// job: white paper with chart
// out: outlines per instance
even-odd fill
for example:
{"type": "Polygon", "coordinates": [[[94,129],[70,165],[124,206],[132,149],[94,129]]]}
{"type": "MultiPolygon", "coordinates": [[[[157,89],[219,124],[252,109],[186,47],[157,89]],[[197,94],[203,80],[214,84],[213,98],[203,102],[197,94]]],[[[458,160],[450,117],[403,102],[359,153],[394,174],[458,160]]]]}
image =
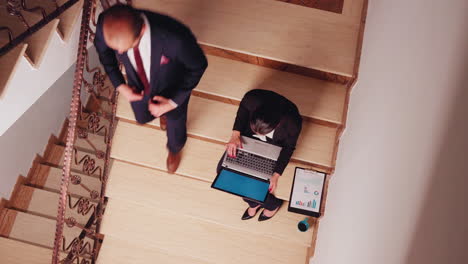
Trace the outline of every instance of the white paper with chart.
{"type": "Polygon", "coordinates": [[[320,213],[320,208],[321,202],[324,183],[326,174],[319,172],[311,170],[300,168],[296,168],[293,190],[291,195],[290,206],[292,208],[296,208],[301,210],[313,212],[320,213]]]}

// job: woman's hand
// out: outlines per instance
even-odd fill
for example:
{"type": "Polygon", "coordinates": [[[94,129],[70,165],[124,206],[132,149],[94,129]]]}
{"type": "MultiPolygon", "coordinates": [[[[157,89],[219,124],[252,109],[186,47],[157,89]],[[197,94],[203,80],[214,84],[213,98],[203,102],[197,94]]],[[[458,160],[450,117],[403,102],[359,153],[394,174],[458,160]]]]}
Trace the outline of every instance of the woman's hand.
{"type": "Polygon", "coordinates": [[[242,142],[240,134],[240,132],[234,130],[231,137],[230,141],[226,144],[227,155],[231,157],[236,157],[237,148],[242,148],[242,142]]]}
{"type": "Polygon", "coordinates": [[[271,178],[270,179],[270,183],[269,192],[272,193],[276,190],[279,177],[280,177],[280,174],[279,174],[275,172],[271,178]]]}

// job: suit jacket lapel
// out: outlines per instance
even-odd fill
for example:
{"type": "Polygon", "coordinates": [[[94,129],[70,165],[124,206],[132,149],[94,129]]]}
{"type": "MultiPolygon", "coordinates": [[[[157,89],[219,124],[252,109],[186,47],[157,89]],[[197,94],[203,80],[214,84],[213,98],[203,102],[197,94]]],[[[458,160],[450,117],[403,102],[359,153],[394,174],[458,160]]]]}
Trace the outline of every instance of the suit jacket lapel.
{"type": "Polygon", "coordinates": [[[130,61],[127,52],[125,52],[121,57],[123,65],[124,63],[126,73],[128,77],[128,79],[132,79],[136,81],[138,83],[138,87],[142,88],[143,90],[143,85],[136,71],[130,61]]]}
{"type": "Polygon", "coordinates": [[[150,86],[152,91],[159,92],[157,89],[157,85],[160,80],[159,76],[160,70],[160,65],[161,57],[163,53],[163,46],[164,36],[162,32],[157,29],[155,25],[151,23],[151,20],[149,20],[151,27],[151,55],[150,86]]]}

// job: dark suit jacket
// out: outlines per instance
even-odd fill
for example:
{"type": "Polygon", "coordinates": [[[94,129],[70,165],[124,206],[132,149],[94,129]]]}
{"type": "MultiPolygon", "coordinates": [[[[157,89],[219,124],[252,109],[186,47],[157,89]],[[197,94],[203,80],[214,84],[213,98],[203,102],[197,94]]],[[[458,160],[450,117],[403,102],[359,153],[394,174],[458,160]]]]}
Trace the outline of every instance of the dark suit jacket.
{"type": "MultiPolygon", "coordinates": [[[[151,57],[150,82],[151,96],[160,95],[173,100],[176,104],[181,105],[189,97],[191,90],[195,88],[207,67],[207,59],[189,28],[174,19],[164,15],[144,10],[137,10],[145,15],[149,22],[151,29],[151,57]],[[160,65],[162,55],[169,59],[169,63],[160,65]]],[[[124,78],[118,67],[118,59],[124,64],[127,75],[128,85],[136,88],[138,92],[144,89],[136,71],[133,67],[126,52],[121,55],[106,45],[103,34],[103,22],[102,15],[99,15],[94,43],[98,53],[99,58],[113,85],[116,87],[125,82],[124,78]]]]}
{"type": "Polygon", "coordinates": [[[295,149],[296,145],[302,126],[302,118],[295,104],[284,97],[272,91],[257,89],[256,90],[252,90],[245,94],[240,104],[233,128],[233,130],[240,131],[241,135],[250,137],[254,134],[250,127],[250,117],[257,108],[265,102],[272,102],[280,108],[281,112],[281,118],[279,124],[275,130],[272,141],[270,143],[282,147],[282,150],[278,159],[276,167],[274,171],[281,175],[289,162],[292,155],[295,149]]]}

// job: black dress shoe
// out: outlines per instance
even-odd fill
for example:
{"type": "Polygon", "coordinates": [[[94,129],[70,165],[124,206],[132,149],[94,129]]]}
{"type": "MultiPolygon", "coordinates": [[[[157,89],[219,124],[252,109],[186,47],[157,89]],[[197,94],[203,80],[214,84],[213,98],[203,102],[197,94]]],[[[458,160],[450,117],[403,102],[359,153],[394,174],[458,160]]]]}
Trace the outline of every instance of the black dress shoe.
{"type": "Polygon", "coordinates": [[[247,208],[243,215],[241,219],[243,220],[247,220],[252,218],[255,217],[255,216],[262,207],[260,205],[256,210],[254,215],[252,216],[251,217],[248,213],[249,208],[247,208]]]}
{"type": "Polygon", "coordinates": [[[263,210],[258,219],[258,221],[264,221],[268,220],[274,216],[270,217],[268,217],[263,214],[263,210]]]}
{"type": "Polygon", "coordinates": [[[262,212],[259,216],[258,220],[259,222],[268,220],[272,218],[272,217],[276,215],[276,212],[277,214],[279,210],[279,206],[276,210],[277,210],[273,216],[269,217],[268,217],[263,214],[263,210],[262,212]]]}

